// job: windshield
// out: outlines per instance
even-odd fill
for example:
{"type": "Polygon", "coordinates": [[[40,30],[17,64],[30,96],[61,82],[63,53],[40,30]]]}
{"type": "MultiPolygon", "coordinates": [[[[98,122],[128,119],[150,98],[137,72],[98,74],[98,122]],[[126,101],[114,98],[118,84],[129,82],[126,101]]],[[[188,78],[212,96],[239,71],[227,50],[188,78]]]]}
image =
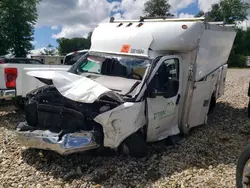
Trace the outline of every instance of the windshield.
{"type": "Polygon", "coordinates": [[[72,65],[76,63],[83,55],[87,53],[88,52],[78,52],[80,53],[76,53],[71,55],[67,55],[65,58],[64,65],[72,65]]]}
{"type": "Polygon", "coordinates": [[[79,75],[88,73],[105,75],[110,76],[115,76],[133,79],[142,80],[146,70],[149,65],[151,60],[134,57],[114,56],[107,56],[89,55],[89,54],[79,59],[79,60],[70,70],[70,72],[74,73],[79,75]]]}

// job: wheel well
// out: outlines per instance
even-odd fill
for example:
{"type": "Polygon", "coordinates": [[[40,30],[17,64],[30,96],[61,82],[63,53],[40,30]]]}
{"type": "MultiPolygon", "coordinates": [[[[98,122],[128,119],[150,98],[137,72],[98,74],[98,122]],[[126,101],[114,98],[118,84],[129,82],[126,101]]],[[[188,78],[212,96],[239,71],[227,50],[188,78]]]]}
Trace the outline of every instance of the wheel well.
{"type": "Polygon", "coordinates": [[[139,129],[136,133],[143,138],[144,141],[148,140],[147,139],[147,125],[145,125],[139,129]]]}
{"type": "Polygon", "coordinates": [[[214,113],[212,112],[215,110],[216,104],[216,100],[215,93],[213,93],[210,100],[210,104],[208,114],[214,113]]]}

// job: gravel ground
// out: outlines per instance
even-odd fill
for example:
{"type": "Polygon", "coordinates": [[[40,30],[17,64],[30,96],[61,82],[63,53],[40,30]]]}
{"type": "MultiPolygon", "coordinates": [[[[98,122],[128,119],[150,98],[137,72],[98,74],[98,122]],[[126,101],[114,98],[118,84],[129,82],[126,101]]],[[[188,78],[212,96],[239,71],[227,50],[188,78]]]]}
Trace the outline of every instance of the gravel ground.
{"type": "Polygon", "coordinates": [[[194,187],[211,187],[226,188],[235,187],[235,166],[238,156],[242,149],[247,143],[250,136],[250,122],[247,118],[247,105],[248,101],[247,92],[248,83],[250,76],[250,70],[230,69],[228,73],[226,87],[225,95],[218,101],[218,105],[214,113],[209,118],[208,124],[195,129],[187,136],[183,140],[179,145],[174,147],[168,146],[158,143],[149,146],[150,151],[148,157],[141,159],[137,159],[119,156],[111,152],[78,154],[66,157],[60,156],[52,152],[33,150],[28,150],[18,144],[12,131],[17,123],[23,118],[22,113],[15,111],[15,107],[9,106],[0,106],[0,187],[54,187],[58,188],[65,187],[93,187],[97,188],[106,187],[166,187],[171,188],[194,187]]]}

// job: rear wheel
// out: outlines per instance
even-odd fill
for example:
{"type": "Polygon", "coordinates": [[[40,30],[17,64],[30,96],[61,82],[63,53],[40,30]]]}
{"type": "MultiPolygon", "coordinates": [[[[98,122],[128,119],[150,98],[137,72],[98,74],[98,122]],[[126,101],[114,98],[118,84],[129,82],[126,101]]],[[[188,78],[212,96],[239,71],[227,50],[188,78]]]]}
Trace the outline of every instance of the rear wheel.
{"type": "Polygon", "coordinates": [[[147,155],[147,146],[145,142],[141,136],[136,133],[133,134],[124,140],[122,144],[120,145],[119,149],[121,153],[125,155],[129,155],[133,157],[143,157],[147,155]]]}

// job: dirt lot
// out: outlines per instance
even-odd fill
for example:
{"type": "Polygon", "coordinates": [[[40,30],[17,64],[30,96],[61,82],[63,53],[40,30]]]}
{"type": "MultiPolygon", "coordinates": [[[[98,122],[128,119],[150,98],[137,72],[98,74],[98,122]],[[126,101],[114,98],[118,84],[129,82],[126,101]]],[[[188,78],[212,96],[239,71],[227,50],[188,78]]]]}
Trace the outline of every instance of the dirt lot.
{"type": "Polygon", "coordinates": [[[247,118],[247,104],[248,100],[247,93],[248,82],[250,79],[250,70],[241,70],[231,69],[228,73],[226,91],[224,96],[218,102],[217,110],[210,116],[208,124],[195,129],[186,137],[180,145],[175,147],[165,146],[162,144],[153,144],[149,146],[150,150],[148,157],[141,159],[136,159],[119,156],[112,152],[106,153],[97,153],[79,154],[66,157],[62,157],[52,152],[43,152],[35,150],[28,150],[22,147],[18,144],[12,131],[17,123],[23,118],[22,113],[15,111],[15,107],[9,106],[0,106],[0,187],[87,187],[162,187],[178,188],[181,187],[211,187],[226,188],[235,187],[235,166],[239,153],[250,138],[250,122],[247,118]]]}

